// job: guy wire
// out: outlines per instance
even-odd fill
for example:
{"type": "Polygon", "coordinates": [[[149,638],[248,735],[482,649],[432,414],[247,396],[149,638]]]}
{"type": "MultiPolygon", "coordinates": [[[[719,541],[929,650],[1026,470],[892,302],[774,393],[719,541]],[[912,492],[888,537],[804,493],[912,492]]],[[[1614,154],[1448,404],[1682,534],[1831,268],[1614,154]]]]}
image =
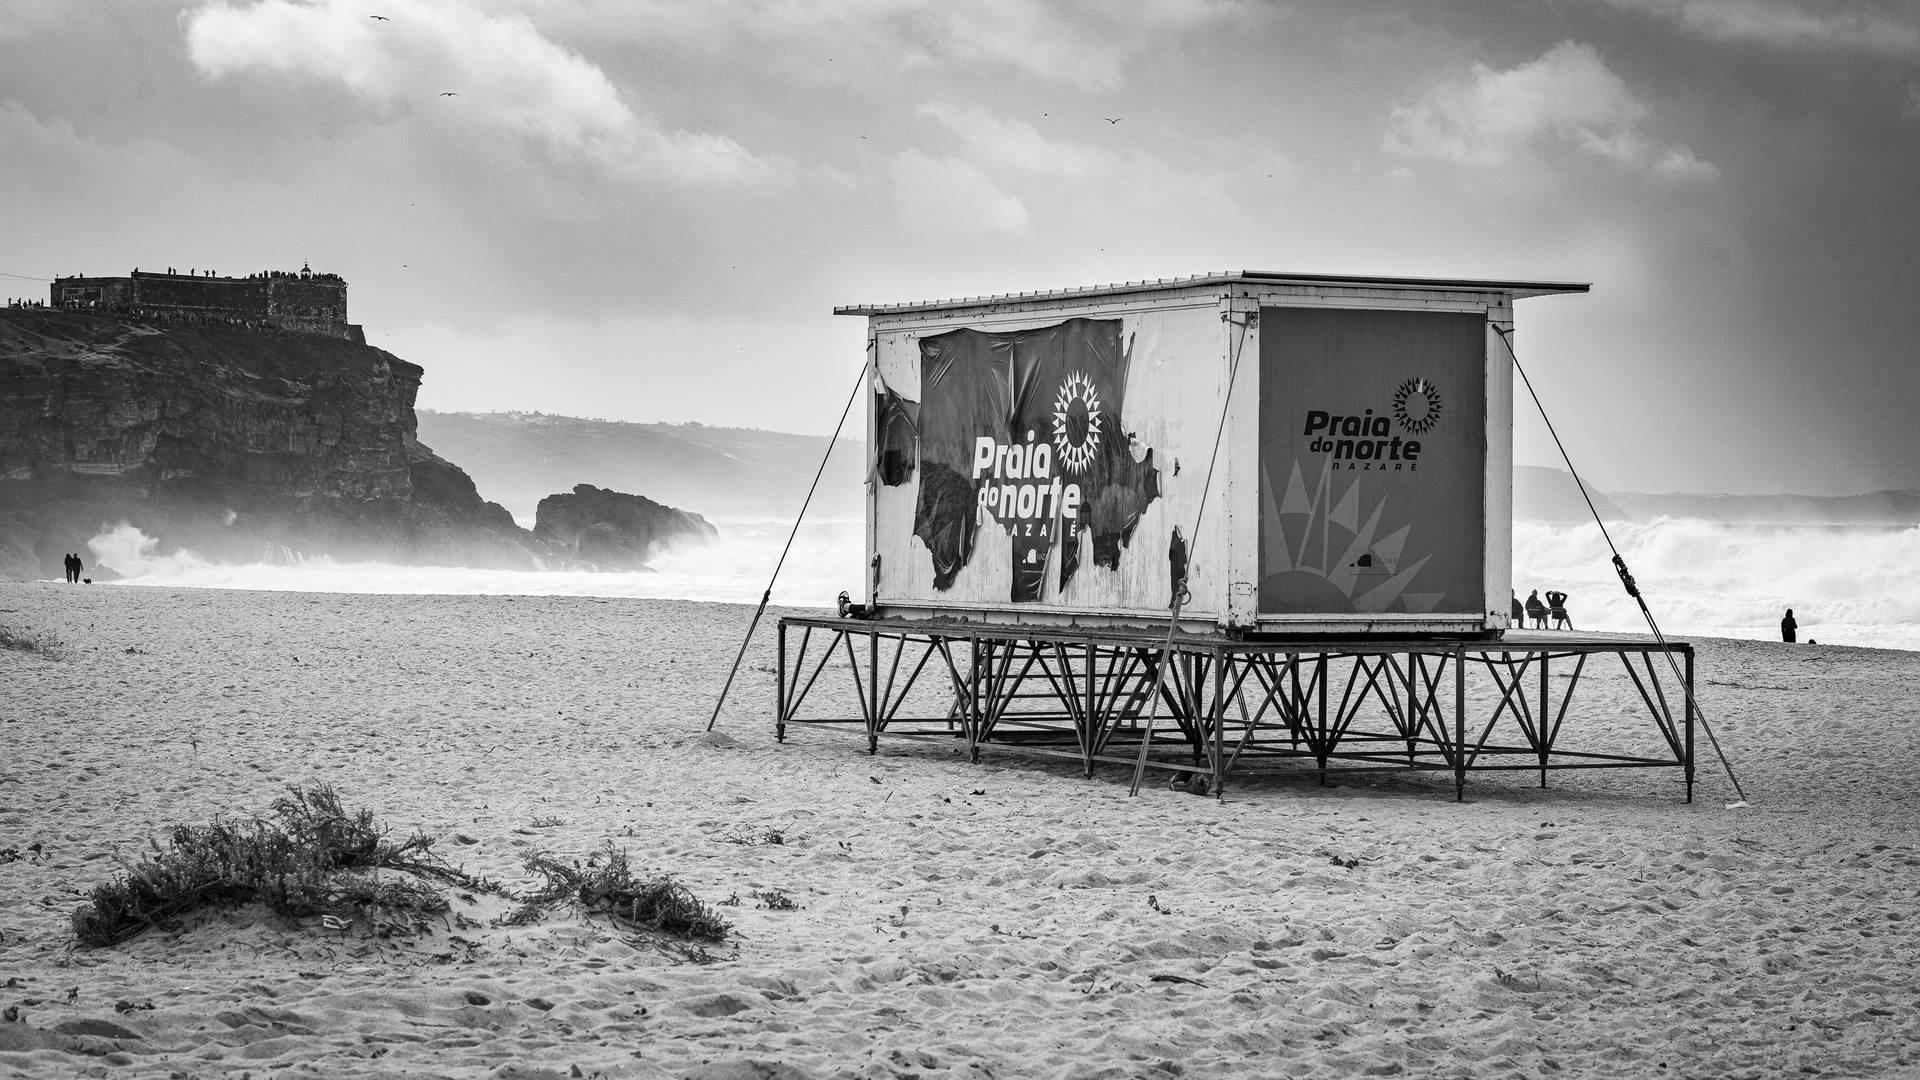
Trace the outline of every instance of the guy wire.
{"type": "Polygon", "coordinates": [[[1682,676],[1671,649],[1592,501],[1531,382],[1519,360],[1508,335],[1511,331],[1490,322],[1509,354],[1570,473],[1612,554],[1612,563],[1629,595],[1635,599],[1644,618],[1658,642],[1678,685],[1682,688],[1686,706],[1698,719],[1740,801],[1746,802],[1745,794],[1703,711],[1695,700],[1693,689],[1682,676]]]}
{"type": "Polygon", "coordinates": [[[868,349],[869,354],[860,371],[846,405],[834,431],[772,574],[743,639],[742,644],[717,700],[705,730],[712,732],[759,621],[770,601],[771,591],[783,566],[802,521],[853,404],[866,381],[867,371],[873,364],[877,343],[870,341],[868,349]]]}

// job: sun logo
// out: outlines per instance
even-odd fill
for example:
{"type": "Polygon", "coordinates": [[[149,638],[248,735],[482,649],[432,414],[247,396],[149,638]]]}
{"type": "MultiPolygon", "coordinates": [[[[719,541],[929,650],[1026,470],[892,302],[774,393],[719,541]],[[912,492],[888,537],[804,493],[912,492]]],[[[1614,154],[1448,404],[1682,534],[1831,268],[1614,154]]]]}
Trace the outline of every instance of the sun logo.
{"type": "Polygon", "coordinates": [[[1412,434],[1424,434],[1436,425],[1441,415],[1442,400],[1437,388],[1429,381],[1423,378],[1404,381],[1393,395],[1393,413],[1402,428],[1412,434]]]}
{"type": "Polygon", "coordinates": [[[1053,442],[1056,449],[1056,456],[1069,474],[1081,474],[1090,468],[1100,444],[1100,405],[1092,382],[1082,373],[1074,372],[1063,381],[1055,401],[1053,442]]]}

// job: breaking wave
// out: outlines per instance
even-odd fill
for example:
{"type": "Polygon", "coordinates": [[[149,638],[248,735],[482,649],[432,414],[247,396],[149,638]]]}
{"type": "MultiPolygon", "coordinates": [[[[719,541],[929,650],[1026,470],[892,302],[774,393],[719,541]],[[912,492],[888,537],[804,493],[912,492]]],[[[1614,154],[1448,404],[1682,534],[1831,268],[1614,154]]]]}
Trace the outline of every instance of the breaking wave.
{"type": "MultiPolygon", "coordinates": [[[[158,554],[157,541],[126,524],[103,532],[88,542],[96,564],[114,569],[127,585],[285,591],[408,594],[550,595],[645,598],[757,603],[785,543],[789,523],[716,523],[721,535],[715,544],[677,547],[653,558],[654,573],[606,573],[536,570],[526,571],[410,566],[290,556],[284,563],[229,565],[209,562],[189,552],[158,554]]],[[[805,607],[831,606],[841,589],[858,588],[862,558],[862,524],[828,522],[802,525],[772,595],[775,604],[805,607]]]]}
{"type": "MultiPolygon", "coordinates": [[[[1683,635],[1777,639],[1783,611],[1793,608],[1801,641],[1920,650],[1920,526],[1721,524],[1689,519],[1658,519],[1650,523],[1611,523],[1609,528],[1663,631],[1683,635]]],[[[1557,588],[1570,593],[1569,610],[1579,629],[1646,632],[1645,622],[1612,571],[1609,552],[1598,527],[1519,522],[1515,525],[1514,583],[1523,600],[1531,589],[1557,588]]]]}
{"type": "MultiPolygon", "coordinates": [[[[1663,519],[1648,523],[1613,523],[1610,528],[1664,631],[1677,635],[1775,639],[1783,610],[1794,608],[1802,641],[1920,650],[1920,527],[1742,525],[1663,519]]],[[[653,560],[658,573],[603,573],[418,567],[291,558],[283,565],[209,563],[189,553],[157,554],[155,542],[128,525],[107,531],[89,542],[96,563],[113,568],[131,585],[363,593],[559,595],[649,598],[756,603],[786,539],[788,524],[772,522],[720,522],[718,543],[674,549],[653,560]]],[[[1597,527],[1522,522],[1515,525],[1515,584],[1522,599],[1530,589],[1567,591],[1574,624],[1581,629],[1644,633],[1645,625],[1610,568],[1608,551],[1597,527]]],[[[862,525],[855,521],[803,525],[774,592],[775,604],[828,607],[840,591],[860,592],[863,558],[862,525]]]]}

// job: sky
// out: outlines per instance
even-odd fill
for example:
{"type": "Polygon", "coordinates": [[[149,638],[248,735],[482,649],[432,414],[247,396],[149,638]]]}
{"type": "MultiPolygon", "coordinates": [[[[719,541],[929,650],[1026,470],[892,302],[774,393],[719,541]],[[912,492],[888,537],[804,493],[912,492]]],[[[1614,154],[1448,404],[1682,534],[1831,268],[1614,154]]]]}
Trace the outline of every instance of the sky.
{"type": "MultiPolygon", "coordinates": [[[[863,362],[863,320],[831,315],[836,304],[922,300],[1244,269],[1592,282],[1592,293],[1520,302],[1518,350],[1580,472],[1601,490],[1851,493],[1920,483],[1920,0],[1511,0],[1374,2],[894,0],[225,0],[203,4],[0,0],[0,295],[44,296],[47,276],[186,266],[232,274],[311,265],[349,280],[351,313],[374,343],[426,368],[419,405],[830,432],[863,362]]],[[[1521,464],[1558,464],[1540,421],[1521,411],[1514,436],[1521,464]]]]}

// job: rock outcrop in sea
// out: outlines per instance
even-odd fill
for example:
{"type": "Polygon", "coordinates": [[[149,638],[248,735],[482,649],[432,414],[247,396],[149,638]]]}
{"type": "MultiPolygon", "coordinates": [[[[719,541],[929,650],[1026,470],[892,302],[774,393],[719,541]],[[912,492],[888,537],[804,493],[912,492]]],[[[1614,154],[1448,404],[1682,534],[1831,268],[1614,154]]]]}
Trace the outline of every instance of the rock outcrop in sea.
{"type": "Polygon", "coordinates": [[[336,337],[221,325],[149,325],[125,316],[41,309],[0,309],[0,577],[54,577],[66,552],[87,553],[86,540],[125,522],[158,541],[160,554],[184,549],[213,562],[282,562],[313,556],[403,564],[532,569],[541,546],[500,506],[482,498],[468,475],[417,440],[414,405],[424,370],[385,351],[336,337]]]}
{"type": "Polygon", "coordinates": [[[568,493],[551,495],[539,501],[534,535],[566,568],[611,571],[650,571],[649,560],[668,545],[690,543],[706,544],[718,539],[718,530],[699,515],[665,506],[645,497],[581,484],[568,493]]]}

